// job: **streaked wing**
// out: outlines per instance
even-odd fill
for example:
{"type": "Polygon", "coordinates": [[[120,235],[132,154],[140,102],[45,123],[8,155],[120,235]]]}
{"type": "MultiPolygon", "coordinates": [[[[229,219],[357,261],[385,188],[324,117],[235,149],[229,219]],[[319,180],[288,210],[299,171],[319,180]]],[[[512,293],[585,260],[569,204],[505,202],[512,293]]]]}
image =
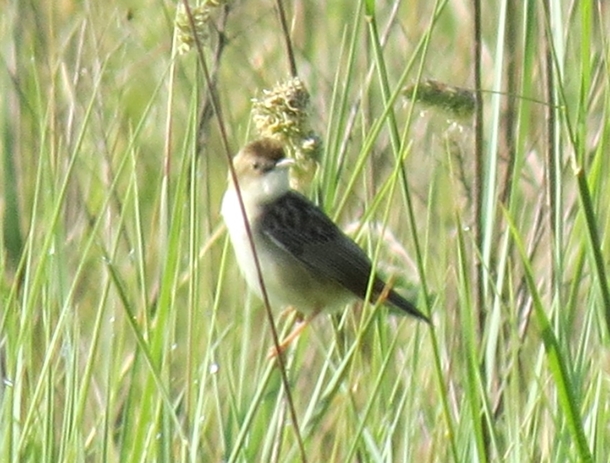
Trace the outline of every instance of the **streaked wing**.
{"type": "Polygon", "coordinates": [[[328,218],[320,209],[299,193],[291,191],[266,206],[259,220],[260,231],[273,242],[290,253],[317,274],[335,281],[360,298],[364,298],[372,266],[368,256],[328,218]]]}

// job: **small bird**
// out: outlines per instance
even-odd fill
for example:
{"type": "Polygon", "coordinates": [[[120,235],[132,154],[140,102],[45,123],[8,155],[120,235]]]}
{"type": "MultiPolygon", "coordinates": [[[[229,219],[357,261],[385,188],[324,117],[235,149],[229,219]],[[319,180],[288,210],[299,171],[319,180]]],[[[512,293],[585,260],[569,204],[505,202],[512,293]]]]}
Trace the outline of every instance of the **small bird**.
{"type": "MultiPolygon", "coordinates": [[[[308,322],[321,312],[335,309],[355,297],[365,299],[373,264],[363,250],[336,225],[322,210],[303,195],[291,189],[289,183],[289,168],[295,161],[286,157],[281,144],[273,139],[265,138],[248,143],[233,159],[233,163],[261,269],[264,283],[271,306],[280,308],[293,307],[306,316],[308,322]]],[[[229,178],[229,185],[222,202],[221,212],[227,227],[240,269],[250,288],[262,299],[262,293],[254,259],[234,183],[229,178]]],[[[375,276],[372,284],[371,299],[385,302],[428,323],[431,321],[411,303],[387,286],[383,280],[375,276]]],[[[296,337],[307,322],[281,342],[283,347],[296,337]]]]}

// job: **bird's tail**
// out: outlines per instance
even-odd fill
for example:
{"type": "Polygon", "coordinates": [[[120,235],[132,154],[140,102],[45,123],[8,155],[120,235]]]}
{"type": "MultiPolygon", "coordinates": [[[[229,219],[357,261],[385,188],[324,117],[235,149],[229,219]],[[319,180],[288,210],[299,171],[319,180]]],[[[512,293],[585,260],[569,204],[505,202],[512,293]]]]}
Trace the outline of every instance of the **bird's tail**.
{"type": "Polygon", "coordinates": [[[410,302],[393,290],[390,291],[387,297],[387,301],[395,307],[413,316],[430,324],[431,320],[419,310],[410,302]]]}

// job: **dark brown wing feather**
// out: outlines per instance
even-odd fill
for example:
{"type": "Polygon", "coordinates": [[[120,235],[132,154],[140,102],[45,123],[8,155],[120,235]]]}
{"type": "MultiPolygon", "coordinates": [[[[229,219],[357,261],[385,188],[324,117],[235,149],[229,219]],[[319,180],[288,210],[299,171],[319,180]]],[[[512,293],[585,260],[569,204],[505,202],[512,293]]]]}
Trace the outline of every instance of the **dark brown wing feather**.
{"type": "MultiPolygon", "coordinates": [[[[372,266],[370,259],[358,245],[348,237],[315,205],[299,193],[291,191],[266,205],[258,223],[262,233],[278,246],[286,250],[316,273],[335,281],[361,299],[365,297],[372,266]]],[[[387,300],[393,305],[419,318],[429,320],[411,304],[394,291],[390,291],[387,300]]],[[[378,297],[384,287],[383,281],[376,277],[373,287],[373,297],[378,297]]]]}

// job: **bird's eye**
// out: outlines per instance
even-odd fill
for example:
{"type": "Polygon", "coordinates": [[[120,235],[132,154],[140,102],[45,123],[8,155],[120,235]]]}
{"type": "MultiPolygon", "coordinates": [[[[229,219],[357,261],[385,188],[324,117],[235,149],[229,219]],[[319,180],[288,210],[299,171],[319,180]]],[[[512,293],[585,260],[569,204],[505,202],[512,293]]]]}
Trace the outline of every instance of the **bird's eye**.
{"type": "Polygon", "coordinates": [[[252,164],[252,168],[255,170],[259,170],[260,168],[261,167],[259,162],[258,161],[254,161],[252,164]]]}

